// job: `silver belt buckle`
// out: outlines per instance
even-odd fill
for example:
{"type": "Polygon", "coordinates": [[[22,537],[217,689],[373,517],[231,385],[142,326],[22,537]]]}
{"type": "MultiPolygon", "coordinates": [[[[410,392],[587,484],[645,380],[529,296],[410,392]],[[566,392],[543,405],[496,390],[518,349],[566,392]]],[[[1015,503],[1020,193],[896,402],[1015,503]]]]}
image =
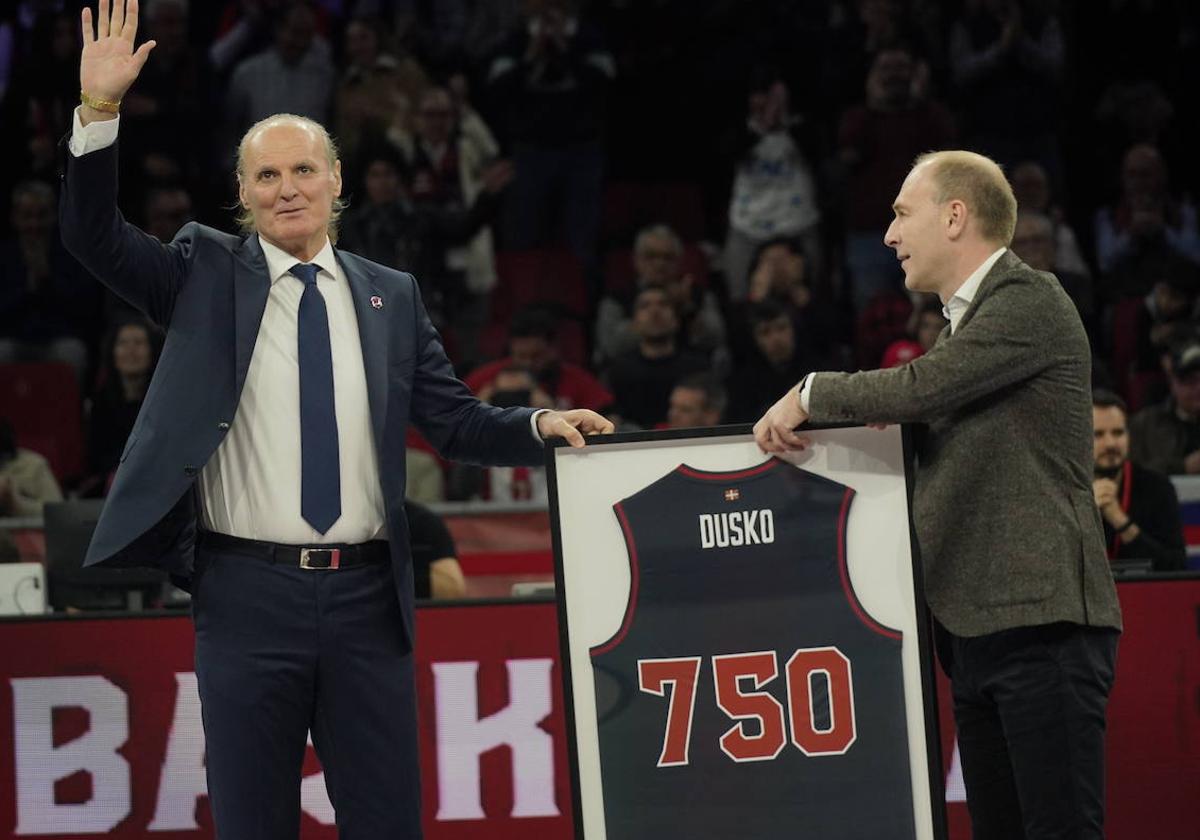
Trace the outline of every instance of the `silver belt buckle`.
{"type": "Polygon", "coordinates": [[[301,548],[300,553],[300,567],[305,569],[318,570],[335,570],[339,568],[340,562],[340,549],[336,548],[301,548]]]}

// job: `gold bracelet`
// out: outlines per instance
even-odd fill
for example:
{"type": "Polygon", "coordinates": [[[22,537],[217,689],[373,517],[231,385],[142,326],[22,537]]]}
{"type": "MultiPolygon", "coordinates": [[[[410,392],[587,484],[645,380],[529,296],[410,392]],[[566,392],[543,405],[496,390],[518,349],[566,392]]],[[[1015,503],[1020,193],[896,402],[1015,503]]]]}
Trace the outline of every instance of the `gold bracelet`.
{"type": "Polygon", "coordinates": [[[119,110],[120,100],[116,101],[112,101],[96,98],[91,96],[85,92],[80,91],[80,99],[82,104],[95,110],[103,112],[116,114],[119,110]]]}

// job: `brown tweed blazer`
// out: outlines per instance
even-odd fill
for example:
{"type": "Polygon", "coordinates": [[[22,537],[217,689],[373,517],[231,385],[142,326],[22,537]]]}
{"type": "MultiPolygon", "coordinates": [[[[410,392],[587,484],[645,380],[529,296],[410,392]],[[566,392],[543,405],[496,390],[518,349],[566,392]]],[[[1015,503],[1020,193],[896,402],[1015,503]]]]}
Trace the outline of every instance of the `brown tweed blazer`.
{"type": "Polygon", "coordinates": [[[894,422],[927,424],[915,434],[917,461],[913,513],[924,569],[926,596],[934,615],[956,636],[977,636],[1010,628],[1062,621],[1121,628],[1121,617],[1092,490],[1093,458],[1089,344],[1074,306],[1052,274],[1034,271],[1007,250],[988,272],[953,336],[947,326],[931,351],[903,367],[850,374],[822,373],[811,378],[811,422],[894,422]]]}

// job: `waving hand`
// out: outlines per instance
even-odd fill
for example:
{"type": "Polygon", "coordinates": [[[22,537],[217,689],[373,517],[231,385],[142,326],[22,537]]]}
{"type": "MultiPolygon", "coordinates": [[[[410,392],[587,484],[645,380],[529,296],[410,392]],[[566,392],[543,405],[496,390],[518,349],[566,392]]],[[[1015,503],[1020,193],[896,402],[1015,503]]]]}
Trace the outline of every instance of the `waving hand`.
{"type": "Polygon", "coordinates": [[[86,7],[81,12],[83,43],[80,65],[80,83],[82,93],[93,99],[117,104],[136,79],[155,45],[155,41],[148,41],[135,49],[134,45],[138,23],[138,0],[113,0],[111,17],[109,12],[110,0],[99,0],[96,25],[94,29],[91,9],[86,7]]]}

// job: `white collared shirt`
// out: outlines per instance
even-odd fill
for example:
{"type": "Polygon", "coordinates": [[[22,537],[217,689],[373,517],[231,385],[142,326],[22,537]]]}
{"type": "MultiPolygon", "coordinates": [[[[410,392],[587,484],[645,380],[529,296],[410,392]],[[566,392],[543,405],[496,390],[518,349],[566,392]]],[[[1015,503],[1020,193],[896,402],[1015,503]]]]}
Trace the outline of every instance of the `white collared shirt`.
{"type": "Polygon", "coordinates": [[[300,514],[301,484],[301,448],[299,408],[298,307],[305,284],[289,272],[300,261],[260,237],[271,285],[237,410],[227,435],[200,473],[201,523],[205,529],[246,538],[285,544],[358,543],[386,536],[385,508],[371,424],[364,365],[357,318],[349,285],[328,241],[310,262],[318,266],[317,287],[325,301],[330,331],[341,489],[341,516],[324,536],[311,527],[300,514]]]}
{"type": "Polygon", "coordinates": [[[997,261],[1008,248],[1001,247],[990,255],[976,270],[969,275],[959,288],[943,306],[943,314],[950,323],[951,334],[954,333],[961,318],[972,302],[982,281],[997,261]]]}

